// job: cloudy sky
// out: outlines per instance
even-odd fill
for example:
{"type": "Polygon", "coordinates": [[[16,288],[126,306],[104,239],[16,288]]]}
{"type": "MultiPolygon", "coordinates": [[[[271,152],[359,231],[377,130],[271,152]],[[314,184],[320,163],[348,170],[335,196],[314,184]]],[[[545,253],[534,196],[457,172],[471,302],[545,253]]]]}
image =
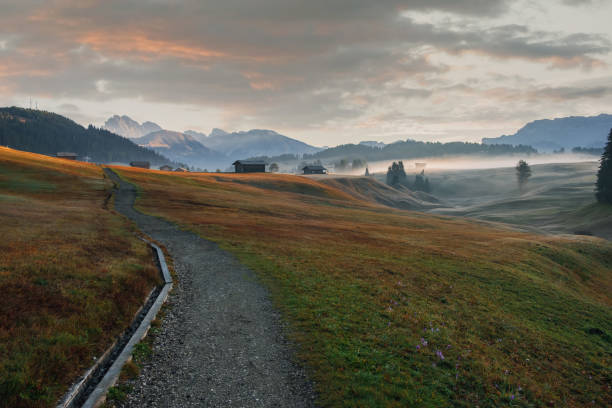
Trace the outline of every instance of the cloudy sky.
{"type": "Polygon", "coordinates": [[[30,97],[44,109],[64,114],[83,124],[102,125],[111,114],[126,114],[139,121],[151,120],[168,129],[209,131],[216,126],[231,131],[267,127],[316,145],[332,145],[363,140],[395,141],[399,139],[479,141],[483,137],[512,133],[528,121],[541,118],[612,113],[612,0],[147,0],[0,0],[0,105],[28,106],[30,97]]]}

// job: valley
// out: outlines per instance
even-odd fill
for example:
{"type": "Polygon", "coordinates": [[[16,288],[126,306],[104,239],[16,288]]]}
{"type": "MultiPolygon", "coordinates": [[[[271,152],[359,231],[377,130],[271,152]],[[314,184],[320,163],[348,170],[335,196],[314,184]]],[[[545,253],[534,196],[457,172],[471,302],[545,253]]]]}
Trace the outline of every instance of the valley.
{"type": "Polygon", "coordinates": [[[504,168],[469,170],[432,170],[427,174],[433,187],[432,195],[440,199],[442,206],[430,210],[432,213],[474,218],[482,220],[511,224],[523,229],[547,233],[564,234],[595,235],[612,240],[612,209],[596,202],[594,192],[598,162],[592,162],[545,164],[531,166],[533,174],[523,192],[519,191],[514,167],[504,168]]]}

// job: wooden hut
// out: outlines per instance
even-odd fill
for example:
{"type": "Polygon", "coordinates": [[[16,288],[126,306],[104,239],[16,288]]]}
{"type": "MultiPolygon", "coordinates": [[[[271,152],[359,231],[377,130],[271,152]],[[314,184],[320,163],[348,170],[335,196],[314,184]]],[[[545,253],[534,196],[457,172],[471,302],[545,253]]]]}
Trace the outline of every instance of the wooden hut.
{"type": "Polygon", "coordinates": [[[327,174],[327,169],[324,167],[320,165],[308,165],[303,168],[303,174],[327,174]]]}
{"type": "Polygon", "coordinates": [[[150,162],[146,161],[132,161],[131,163],[130,161],[130,166],[135,167],[147,169],[151,168],[150,167],[150,162]]]}
{"type": "Polygon", "coordinates": [[[266,164],[264,161],[256,160],[238,160],[233,163],[235,167],[235,173],[240,173],[265,172],[265,168],[266,164]]]}
{"type": "Polygon", "coordinates": [[[76,153],[68,152],[57,152],[56,155],[57,158],[60,158],[68,160],[77,160],[78,156],[76,153]]]}

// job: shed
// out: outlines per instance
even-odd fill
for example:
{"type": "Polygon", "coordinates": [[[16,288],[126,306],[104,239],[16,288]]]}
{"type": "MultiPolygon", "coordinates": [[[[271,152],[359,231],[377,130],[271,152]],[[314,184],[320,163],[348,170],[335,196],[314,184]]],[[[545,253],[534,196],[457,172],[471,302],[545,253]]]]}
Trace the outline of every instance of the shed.
{"type": "Polygon", "coordinates": [[[173,171],[173,167],[172,167],[168,165],[164,165],[159,167],[159,170],[164,171],[173,171]]]}
{"type": "Polygon", "coordinates": [[[173,171],[178,172],[189,172],[189,170],[181,167],[177,168],[173,171]]]}
{"type": "Polygon", "coordinates": [[[68,160],[77,160],[78,156],[78,154],[70,152],[57,152],[56,155],[56,157],[68,160]]]}
{"type": "Polygon", "coordinates": [[[320,165],[308,165],[303,168],[303,174],[327,174],[327,169],[324,167],[320,165]]]}
{"type": "Polygon", "coordinates": [[[235,172],[238,173],[264,172],[265,172],[265,168],[266,164],[265,161],[257,160],[238,160],[233,163],[235,167],[235,172]]]}
{"type": "Polygon", "coordinates": [[[130,166],[135,167],[149,169],[150,167],[150,162],[146,161],[132,161],[131,163],[130,161],[130,166]]]}

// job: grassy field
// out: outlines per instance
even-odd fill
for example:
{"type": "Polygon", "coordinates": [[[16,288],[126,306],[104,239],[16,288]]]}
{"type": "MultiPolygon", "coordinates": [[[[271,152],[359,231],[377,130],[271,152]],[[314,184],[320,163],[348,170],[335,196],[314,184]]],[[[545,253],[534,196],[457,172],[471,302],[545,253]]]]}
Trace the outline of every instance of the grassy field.
{"type": "Polygon", "coordinates": [[[593,235],[612,239],[612,207],[599,205],[595,203],[594,188],[598,166],[597,162],[545,164],[532,166],[533,174],[522,193],[518,190],[514,168],[481,169],[477,170],[442,170],[429,172],[429,177],[434,190],[432,194],[441,199],[445,207],[433,209],[433,213],[477,218],[490,221],[498,221],[556,233],[573,233],[593,235]]]}
{"type": "Polygon", "coordinates": [[[164,217],[221,244],[257,272],[292,329],[290,335],[299,345],[299,356],[309,367],[323,406],[425,406],[482,406],[610,406],[612,402],[611,380],[612,290],[612,244],[595,238],[561,239],[498,229],[459,219],[391,209],[357,199],[333,187],[302,177],[275,175],[174,174],[119,168],[121,175],[142,189],[138,205],[146,213],[164,217]]]}
{"type": "Polygon", "coordinates": [[[71,383],[77,379],[112,342],[113,338],[125,329],[146,296],[159,279],[151,254],[146,245],[135,237],[129,225],[119,216],[104,208],[111,186],[98,166],[50,158],[0,147],[0,233],[3,238],[0,242],[0,407],[53,407],[71,383]]]}

